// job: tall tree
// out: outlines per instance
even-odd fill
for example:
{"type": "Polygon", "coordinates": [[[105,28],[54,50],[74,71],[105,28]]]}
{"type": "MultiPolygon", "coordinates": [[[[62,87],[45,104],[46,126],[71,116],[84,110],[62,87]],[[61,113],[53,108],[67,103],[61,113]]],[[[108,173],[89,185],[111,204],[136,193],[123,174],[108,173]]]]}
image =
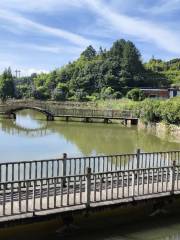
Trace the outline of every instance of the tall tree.
{"type": "Polygon", "coordinates": [[[95,49],[90,45],[91,46],[89,46],[85,49],[86,50],[82,52],[81,55],[82,56],[86,59],[88,60],[92,60],[96,55],[97,54],[95,49]]]}
{"type": "Polygon", "coordinates": [[[15,89],[14,84],[12,73],[10,67],[7,69],[6,68],[2,75],[0,79],[0,98],[2,101],[6,101],[9,97],[10,98],[14,97],[15,93],[15,89]]]}

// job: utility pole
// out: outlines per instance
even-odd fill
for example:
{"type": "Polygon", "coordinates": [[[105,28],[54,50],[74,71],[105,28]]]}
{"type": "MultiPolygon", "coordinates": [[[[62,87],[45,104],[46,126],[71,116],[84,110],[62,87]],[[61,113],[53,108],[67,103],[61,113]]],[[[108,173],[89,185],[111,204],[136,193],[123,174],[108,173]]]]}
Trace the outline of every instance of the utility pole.
{"type": "Polygon", "coordinates": [[[16,76],[16,80],[17,78],[18,70],[15,70],[16,76]]]}
{"type": "Polygon", "coordinates": [[[15,70],[16,75],[16,79],[21,77],[20,76],[21,71],[19,70],[15,70]]]}

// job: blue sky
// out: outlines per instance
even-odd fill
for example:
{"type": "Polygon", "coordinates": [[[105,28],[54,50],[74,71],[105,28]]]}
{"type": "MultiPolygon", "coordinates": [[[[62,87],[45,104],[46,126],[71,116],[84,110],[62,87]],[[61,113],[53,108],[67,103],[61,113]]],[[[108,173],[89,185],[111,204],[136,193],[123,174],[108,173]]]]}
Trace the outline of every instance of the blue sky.
{"type": "Polygon", "coordinates": [[[153,56],[167,60],[173,58],[180,57],[180,0],[0,0],[0,72],[6,67],[11,66],[12,70],[20,69],[23,75],[28,75],[34,72],[45,72],[61,66],[77,58],[84,48],[90,44],[98,50],[99,46],[105,48],[109,48],[115,40],[122,38],[133,41],[141,52],[143,61],[147,60],[153,56]]]}

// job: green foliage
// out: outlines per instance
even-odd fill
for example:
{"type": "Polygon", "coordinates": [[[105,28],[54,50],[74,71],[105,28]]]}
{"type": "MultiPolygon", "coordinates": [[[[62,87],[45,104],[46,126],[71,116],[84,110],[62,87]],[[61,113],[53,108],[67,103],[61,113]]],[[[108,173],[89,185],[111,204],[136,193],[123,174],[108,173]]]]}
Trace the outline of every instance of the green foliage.
{"type": "Polygon", "coordinates": [[[166,62],[159,59],[156,59],[152,58],[149,62],[145,64],[146,69],[150,70],[154,73],[156,73],[160,74],[160,75],[165,77],[168,81],[168,83],[174,86],[180,87],[180,59],[174,59],[166,62]]]}
{"type": "Polygon", "coordinates": [[[46,100],[50,98],[50,94],[49,90],[45,87],[44,86],[40,86],[38,87],[37,87],[33,94],[35,99],[37,99],[46,100]]]}
{"type": "Polygon", "coordinates": [[[79,89],[75,92],[74,96],[74,100],[79,101],[85,101],[86,100],[86,96],[88,95],[86,91],[85,93],[83,89],[79,89]]]}
{"type": "Polygon", "coordinates": [[[69,90],[67,84],[65,83],[59,83],[55,89],[54,91],[54,95],[53,96],[54,100],[61,101],[65,101],[68,97],[69,90]]]}
{"type": "Polygon", "coordinates": [[[81,53],[81,56],[85,58],[87,60],[92,60],[96,55],[96,51],[91,45],[87,47],[86,50],[81,53]]]}
{"type": "Polygon", "coordinates": [[[165,101],[156,100],[148,99],[144,100],[138,107],[140,113],[140,117],[144,119],[146,123],[147,122],[157,122],[164,121],[169,124],[175,124],[179,125],[180,123],[180,97],[176,97],[165,101]]]}
{"type": "Polygon", "coordinates": [[[174,124],[178,124],[179,126],[180,122],[180,97],[176,97],[176,98],[168,100],[167,102],[166,100],[166,104],[161,104],[160,112],[161,114],[162,119],[168,123],[174,124]]]}
{"type": "Polygon", "coordinates": [[[6,101],[8,97],[9,98],[13,98],[15,93],[13,77],[11,71],[11,69],[9,68],[7,69],[5,69],[5,70],[0,78],[0,98],[2,101],[6,101]]]}
{"type": "MultiPolygon", "coordinates": [[[[16,98],[33,97],[40,99],[72,100],[87,101],[101,98],[105,99],[116,98],[120,98],[126,95],[129,88],[152,87],[167,87],[171,83],[175,85],[179,84],[180,77],[179,73],[180,69],[179,64],[179,58],[166,64],[160,60],[152,60],[148,63],[144,65],[142,64],[141,55],[137,48],[131,41],[128,41],[121,39],[113,43],[112,47],[108,50],[100,48],[98,52],[90,45],[84,50],[76,61],[68,63],[68,64],[47,74],[43,73],[39,74],[33,74],[29,77],[25,77],[15,80],[16,90],[16,98]]],[[[12,96],[8,92],[7,96],[12,96]]]]}
{"type": "Polygon", "coordinates": [[[102,88],[102,89],[100,94],[101,98],[105,100],[106,99],[114,99],[121,98],[121,93],[117,92],[115,92],[115,90],[111,87],[104,88],[106,87],[102,88]]]}
{"type": "Polygon", "coordinates": [[[27,84],[22,84],[24,85],[17,85],[16,88],[16,97],[17,99],[26,98],[31,98],[32,96],[32,90],[31,86],[27,84]]]}
{"type": "Polygon", "coordinates": [[[160,106],[161,102],[159,100],[147,99],[145,100],[138,106],[140,114],[139,117],[140,117],[146,122],[160,122],[158,121],[162,120],[160,112],[160,106]]]}
{"type": "Polygon", "coordinates": [[[145,99],[145,96],[143,91],[137,88],[135,88],[131,90],[127,93],[127,97],[132,100],[135,101],[141,101],[145,99]]]}

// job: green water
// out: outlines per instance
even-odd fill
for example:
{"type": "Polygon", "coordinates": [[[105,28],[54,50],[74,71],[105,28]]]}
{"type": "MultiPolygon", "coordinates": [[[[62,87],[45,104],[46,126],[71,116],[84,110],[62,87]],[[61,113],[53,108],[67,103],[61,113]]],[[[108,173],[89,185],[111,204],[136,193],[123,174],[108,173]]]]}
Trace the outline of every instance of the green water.
{"type": "Polygon", "coordinates": [[[85,123],[73,122],[63,122],[61,121],[47,122],[44,116],[34,111],[27,110],[19,112],[16,121],[5,119],[0,119],[0,162],[5,161],[28,160],[53,158],[62,156],[63,153],[67,153],[70,156],[78,156],[102,154],[129,153],[135,152],[137,148],[147,152],[155,151],[180,150],[180,144],[169,142],[168,139],[162,140],[153,135],[149,135],[142,131],[137,131],[136,127],[130,128],[124,127],[119,124],[85,123]]]}
{"type": "MultiPolygon", "coordinates": [[[[130,128],[124,127],[119,124],[81,123],[77,122],[65,122],[61,121],[47,122],[44,116],[34,111],[25,110],[18,113],[16,121],[5,119],[0,119],[0,162],[11,161],[56,158],[62,156],[63,153],[67,153],[70,156],[78,156],[102,154],[129,153],[136,152],[137,147],[146,152],[157,151],[180,150],[180,143],[169,142],[168,138],[163,140],[153,135],[148,134],[144,131],[138,131],[136,127],[130,128]]],[[[161,220],[153,219],[147,223],[135,223],[131,225],[122,226],[117,223],[112,223],[110,219],[108,225],[99,224],[93,229],[84,230],[79,228],[69,231],[67,235],[62,235],[56,232],[54,228],[47,230],[46,232],[39,230],[39,233],[27,232],[23,237],[15,234],[10,239],[14,240],[25,239],[53,240],[64,239],[74,240],[78,239],[113,240],[132,240],[137,239],[142,240],[147,239],[172,240],[176,240],[180,239],[180,217],[168,219],[165,215],[161,220]]]]}

